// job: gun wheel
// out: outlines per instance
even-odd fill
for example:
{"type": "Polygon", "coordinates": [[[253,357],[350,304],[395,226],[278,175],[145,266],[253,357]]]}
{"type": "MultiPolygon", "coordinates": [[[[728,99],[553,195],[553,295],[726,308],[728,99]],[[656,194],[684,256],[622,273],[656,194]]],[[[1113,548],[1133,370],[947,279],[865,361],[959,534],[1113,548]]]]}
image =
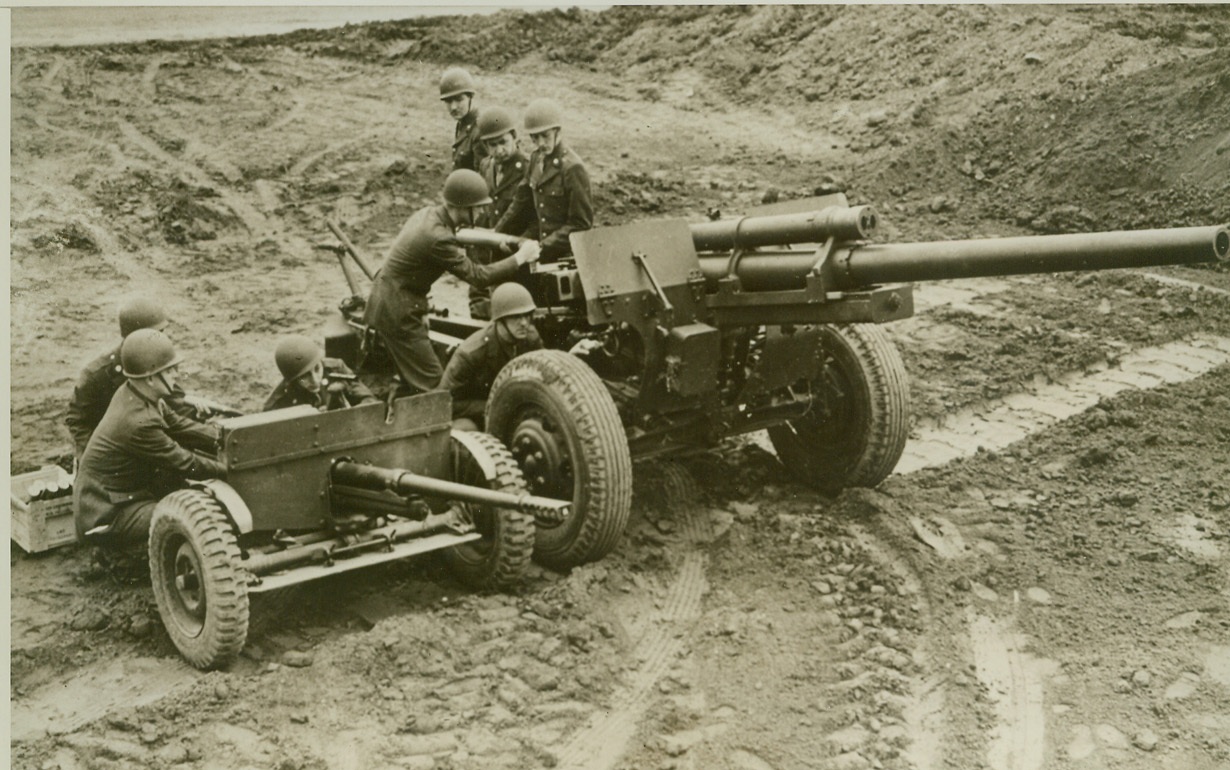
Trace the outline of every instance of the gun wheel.
{"type": "Polygon", "coordinates": [[[492,387],[486,414],[486,429],[504,441],[524,471],[529,489],[536,495],[572,501],[572,513],[559,524],[538,524],[534,555],[542,565],[561,570],[599,559],[614,549],[628,522],[632,491],[632,466],[627,440],[616,406],[599,377],[581,360],[560,350],[538,350],[515,358],[501,370],[492,387]]]}
{"type": "MultiPolygon", "coordinates": [[[[531,559],[535,535],[535,523],[532,515],[516,510],[473,504],[460,504],[462,512],[482,535],[482,539],[461,544],[443,552],[443,556],[456,576],[468,585],[481,590],[505,588],[515,585],[522,579],[531,559]]],[[[453,481],[465,484],[516,495],[526,494],[527,490],[521,470],[507,448],[496,438],[485,433],[467,432],[463,436],[453,433],[453,481]]]]}
{"type": "Polygon", "coordinates": [[[769,429],[770,438],[782,464],[802,481],[824,490],[836,491],[846,487],[874,487],[890,474],[902,454],[908,433],[910,420],[908,381],[898,350],[878,326],[866,324],[820,327],[824,360],[821,373],[815,380],[800,383],[791,389],[796,396],[809,396],[812,408],[807,415],[769,429]]]}
{"type": "Polygon", "coordinates": [[[189,663],[201,669],[215,669],[229,664],[243,648],[248,633],[249,605],[246,578],[234,531],[220,504],[210,495],[199,490],[189,489],[174,492],[161,500],[153,512],[149,537],[149,556],[151,583],[160,616],[171,640],[189,663]]]}

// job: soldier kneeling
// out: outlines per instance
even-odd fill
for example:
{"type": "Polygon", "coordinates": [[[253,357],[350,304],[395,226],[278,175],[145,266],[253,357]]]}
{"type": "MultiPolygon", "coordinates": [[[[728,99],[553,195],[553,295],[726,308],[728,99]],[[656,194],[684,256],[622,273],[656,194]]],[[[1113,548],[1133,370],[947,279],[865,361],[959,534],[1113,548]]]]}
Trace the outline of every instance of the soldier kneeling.
{"type": "Polygon", "coordinates": [[[177,368],[181,360],[169,339],[160,331],[147,328],[130,333],[120,347],[120,363],[126,383],[117,389],[102,419],[87,442],[74,484],[74,513],[77,536],[83,542],[109,548],[144,545],[147,537],[154,507],[163,496],[184,486],[187,480],[224,477],[227,468],[216,459],[219,427],[203,424],[176,413],[167,404],[167,399],[177,392],[177,368]]]}
{"type": "Polygon", "coordinates": [[[370,390],[357,380],[356,376],[340,359],[326,358],[322,346],[304,335],[291,335],[280,341],[275,351],[275,362],[284,380],[276,387],[264,404],[263,412],[307,403],[321,412],[377,401],[370,390]]]}

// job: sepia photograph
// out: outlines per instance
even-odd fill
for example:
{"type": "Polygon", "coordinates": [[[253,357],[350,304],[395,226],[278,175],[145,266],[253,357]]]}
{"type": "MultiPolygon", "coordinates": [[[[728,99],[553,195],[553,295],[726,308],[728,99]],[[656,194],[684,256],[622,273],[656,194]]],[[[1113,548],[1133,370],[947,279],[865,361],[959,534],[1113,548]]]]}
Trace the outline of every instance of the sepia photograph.
{"type": "Polygon", "coordinates": [[[10,767],[27,770],[1226,770],[1230,748],[1230,4],[883,4],[851,5],[44,5],[9,8],[10,767]]]}

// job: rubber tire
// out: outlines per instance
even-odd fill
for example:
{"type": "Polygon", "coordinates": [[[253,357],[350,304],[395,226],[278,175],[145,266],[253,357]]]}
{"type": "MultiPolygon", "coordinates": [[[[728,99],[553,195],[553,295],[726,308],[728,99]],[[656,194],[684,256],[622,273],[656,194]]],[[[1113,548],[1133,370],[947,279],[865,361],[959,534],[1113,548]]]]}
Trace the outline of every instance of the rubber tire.
{"type": "MultiPolygon", "coordinates": [[[[543,565],[560,571],[600,559],[615,548],[629,520],[632,492],[632,463],[626,435],[614,402],[598,375],[576,356],[557,350],[538,350],[514,358],[496,375],[486,409],[486,428],[517,453],[511,443],[523,419],[538,414],[546,417],[560,435],[571,466],[572,488],[570,515],[559,525],[538,526],[533,558],[543,565]]],[[[539,490],[530,472],[526,471],[527,482],[533,493],[567,499],[565,490],[539,490]]]]}
{"type": "Polygon", "coordinates": [[[221,505],[209,494],[200,490],[188,489],[173,492],[158,503],[152,515],[149,538],[150,577],[158,610],[169,636],[184,658],[192,665],[205,670],[221,668],[232,662],[244,646],[248,634],[249,602],[247,591],[247,571],[243,568],[234,530],[221,505]],[[199,577],[198,583],[203,601],[200,609],[187,608],[175,586],[177,562],[194,558],[199,577]]]}
{"type": "Polygon", "coordinates": [[[789,471],[803,482],[832,493],[847,487],[874,487],[891,474],[903,451],[909,433],[910,415],[908,379],[899,352],[881,328],[870,323],[820,327],[826,369],[820,380],[810,384],[840,394],[836,399],[837,415],[831,419],[809,416],[769,428],[769,436],[780,460],[789,471]]]}
{"type": "MultiPolygon", "coordinates": [[[[513,509],[474,505],[467,505],[472,521],[484,536],[482,540],[464,543],[445,550],[441,554],[452,571],[461,581],[478,590],[492,590],[512,587],[521,582],[531,561],[535,537],[535,523],[533,515],[513,509]]],[[[495,478],[488,480],[478,459],[471,456],[469,447],[453,439],[454,464],[453,481],[520,496],[528,493],[521,470],[506,447],[495,437],[484,433],[472,432],[470,437],[477,442],[495,467],[495,478]]]]}

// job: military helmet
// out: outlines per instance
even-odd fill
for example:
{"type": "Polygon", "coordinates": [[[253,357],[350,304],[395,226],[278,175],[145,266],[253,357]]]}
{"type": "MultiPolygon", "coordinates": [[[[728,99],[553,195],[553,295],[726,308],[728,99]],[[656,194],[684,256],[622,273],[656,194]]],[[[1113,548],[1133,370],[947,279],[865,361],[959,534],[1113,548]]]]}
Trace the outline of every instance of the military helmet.
{"type": "Polygon", "coordinates": [[[562,124],[562,110],[558,103],[550,99],[543,98],[532,101],[527,107],[525,113],[525,127],[528,134],[535,134],[553,128],[560,128],[562,124]]]}
{"type": "Polygon", "coordinates": [[[481,111],[477,119],[477,126],[481,141],[497,138],[514,129],[515,125],[511,114],[505,109],[498,107],[489,107],[481,111]]]}
{"type": "Polygon", "coordinates": [[[452,171],[447,178],[443,188],[443,197],[445,202],[452,206],[463,208],[491,204],[492,202],[487,184],[481,175],[471,169],[460,169],[452,171]]]}
{"type": "Polygon", "coordinates": [[[466,94],[473,95],[476,90],[474,80],[468,71],[459,67],[453,67],[448,69],[442,74],[439,85],[440,99],[445,100],[460,94],[466,94]]]}
{"type": "Polygon", "coordinates": [[[493,290],[490,301],[491,319],[493,323],[505,317],[521,315],[536,310],[536,305],[529,292],[523,285],[513,282],[508,282],[499,285],[493,290]]]}
{"type": "Polygon", "coordinates": [[[169,320],[165,311],[161,305],[149,297],[143,296],[135,296],[125,300],[118,308],[118,318],[121,336],[126,337],[134,331],[147,328],[160,330],[166,327],[169,320]]]}
{"type": "Polygon", "coordinates": [[[285,380],[293,380],[305,374],[324,358],[324,352],[321,346],[314,340],[304,335],[291,335],[282,339],[278,344],[275,351],[275,361],[278,368],[285,380]]]}
{"type": "Polygon", "coordinates": [[[128,378],[141,379],[150,377],[180,363],[182,359],[176,352],[169,338],[159,330],[147,328],[134,331],[125,338],[121,345],[120,356],[123,374],[128,378]]]}

